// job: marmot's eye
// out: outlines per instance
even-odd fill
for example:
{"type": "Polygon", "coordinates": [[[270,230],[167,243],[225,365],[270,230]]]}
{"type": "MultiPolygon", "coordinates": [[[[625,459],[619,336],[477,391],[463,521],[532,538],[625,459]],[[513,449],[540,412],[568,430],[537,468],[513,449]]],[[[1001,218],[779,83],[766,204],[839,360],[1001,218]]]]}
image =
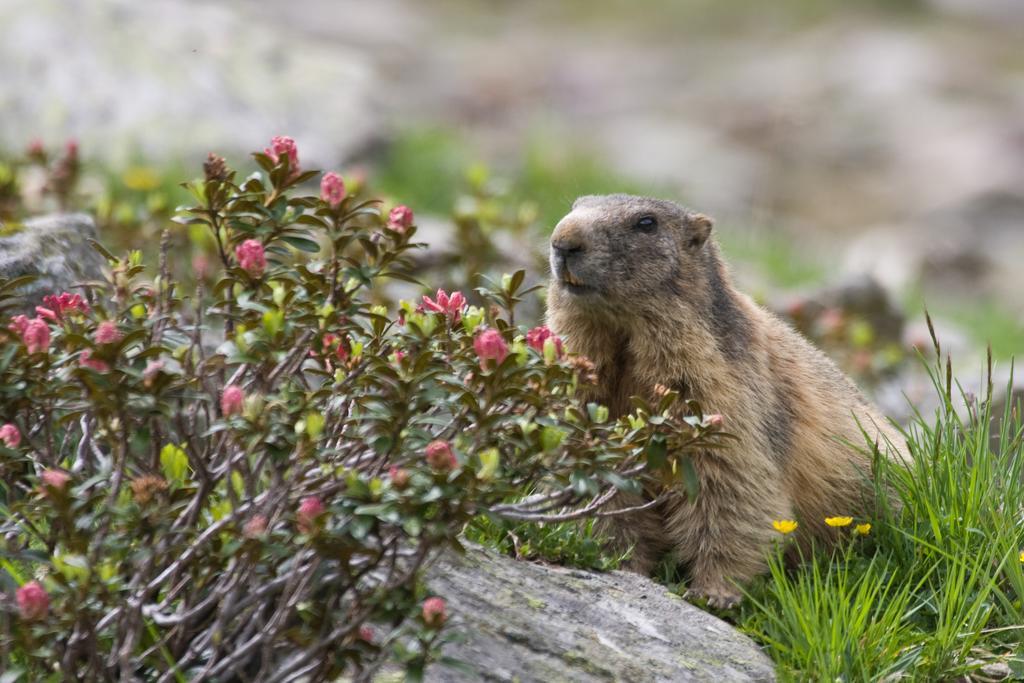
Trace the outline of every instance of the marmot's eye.
{"type": "Polygon", "coordinates": [[[638,219],[635,226],[638,230],[645,232],[651,232],[655,230],[657,226],[657,222],[654,216],[646,215],[638,219]]]}

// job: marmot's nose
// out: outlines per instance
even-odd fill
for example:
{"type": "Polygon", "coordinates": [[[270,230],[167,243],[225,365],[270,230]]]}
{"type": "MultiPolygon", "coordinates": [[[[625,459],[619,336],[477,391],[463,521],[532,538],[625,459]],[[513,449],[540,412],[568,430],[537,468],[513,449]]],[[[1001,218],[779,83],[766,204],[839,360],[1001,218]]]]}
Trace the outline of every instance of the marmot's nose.
{"type": "Polygon", "coordinates": [[[572,255],[583,251],[583,247],[581,243],[562,240],[553,240],[551,243],[551,248],[555,256],[563,260],[572,255]]]}

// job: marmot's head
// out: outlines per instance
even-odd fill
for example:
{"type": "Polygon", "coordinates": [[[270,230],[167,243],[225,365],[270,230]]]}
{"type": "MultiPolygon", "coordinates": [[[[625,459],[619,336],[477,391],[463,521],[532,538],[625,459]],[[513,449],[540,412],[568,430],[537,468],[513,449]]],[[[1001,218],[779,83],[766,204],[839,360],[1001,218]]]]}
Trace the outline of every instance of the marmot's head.
{"type": "Polygon", "coordinates": [[[558,223],[551,237],[550,264],[552,277],[549,293],[549,307],[571,307],[594,311],[625,312],[645,308],[644,303],[687,296],[688,290],[698,293],[704,291],[709,266],[713,268],[713,259],[706,245],[713,223],[707,216],[691,212],[671,201],[619,194],[581,197],[573,204],[572,211],[558,223]]]}

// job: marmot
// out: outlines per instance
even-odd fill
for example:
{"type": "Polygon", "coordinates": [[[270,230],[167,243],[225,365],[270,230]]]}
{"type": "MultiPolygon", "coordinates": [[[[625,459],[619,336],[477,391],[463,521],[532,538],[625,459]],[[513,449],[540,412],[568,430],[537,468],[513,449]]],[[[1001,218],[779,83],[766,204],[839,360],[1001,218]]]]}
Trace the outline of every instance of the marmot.
{"type": "Polygon", "coordinates": [[[551,238],[547,323],[571,349],[596,363],[598,378],[595,400],[607,405],[614,417],[628,412],[631,394],[654,400],[656,385],[663,385],[699,402],[705,412],[723,414],[729,432],[739,437],[724,448],[693,457],[701,491],[691,502],[681,490],[660,507],[609,519],[617,545],[634,547],[630,568],[647,574],[667,552],[689,568],[691,595],[705,597],[713,607],[733,606],[742,596],[737,587],[764,571],[767,553],[774,537],[773,519],[798,519],[797,539],[803,543],[837,536],[823,521],[827,516],[865,516],[872,508],[871,459],[865,433],[892,459],[899,460],[898,434],[834,363],[791,327],[735,289],[711,234],[712,220],[670,201],[626,195],[582,196],[557,225],[551,238]]]}

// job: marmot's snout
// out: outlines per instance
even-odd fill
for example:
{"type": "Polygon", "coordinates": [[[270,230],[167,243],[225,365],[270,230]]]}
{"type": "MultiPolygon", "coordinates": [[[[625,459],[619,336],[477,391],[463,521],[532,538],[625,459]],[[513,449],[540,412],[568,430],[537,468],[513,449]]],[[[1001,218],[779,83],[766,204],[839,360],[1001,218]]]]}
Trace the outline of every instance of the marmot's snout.
{"type": "Polygon", "coordinates": [[[558,223],[551,237],[550,264],[553,275],[556,280],[567,285],[570,290],[587,287],[588,283],[582,278],[583,261],[585,257],[586,247],[584,236],[584,229],[579,220],[570,213],[558,223]]]}

